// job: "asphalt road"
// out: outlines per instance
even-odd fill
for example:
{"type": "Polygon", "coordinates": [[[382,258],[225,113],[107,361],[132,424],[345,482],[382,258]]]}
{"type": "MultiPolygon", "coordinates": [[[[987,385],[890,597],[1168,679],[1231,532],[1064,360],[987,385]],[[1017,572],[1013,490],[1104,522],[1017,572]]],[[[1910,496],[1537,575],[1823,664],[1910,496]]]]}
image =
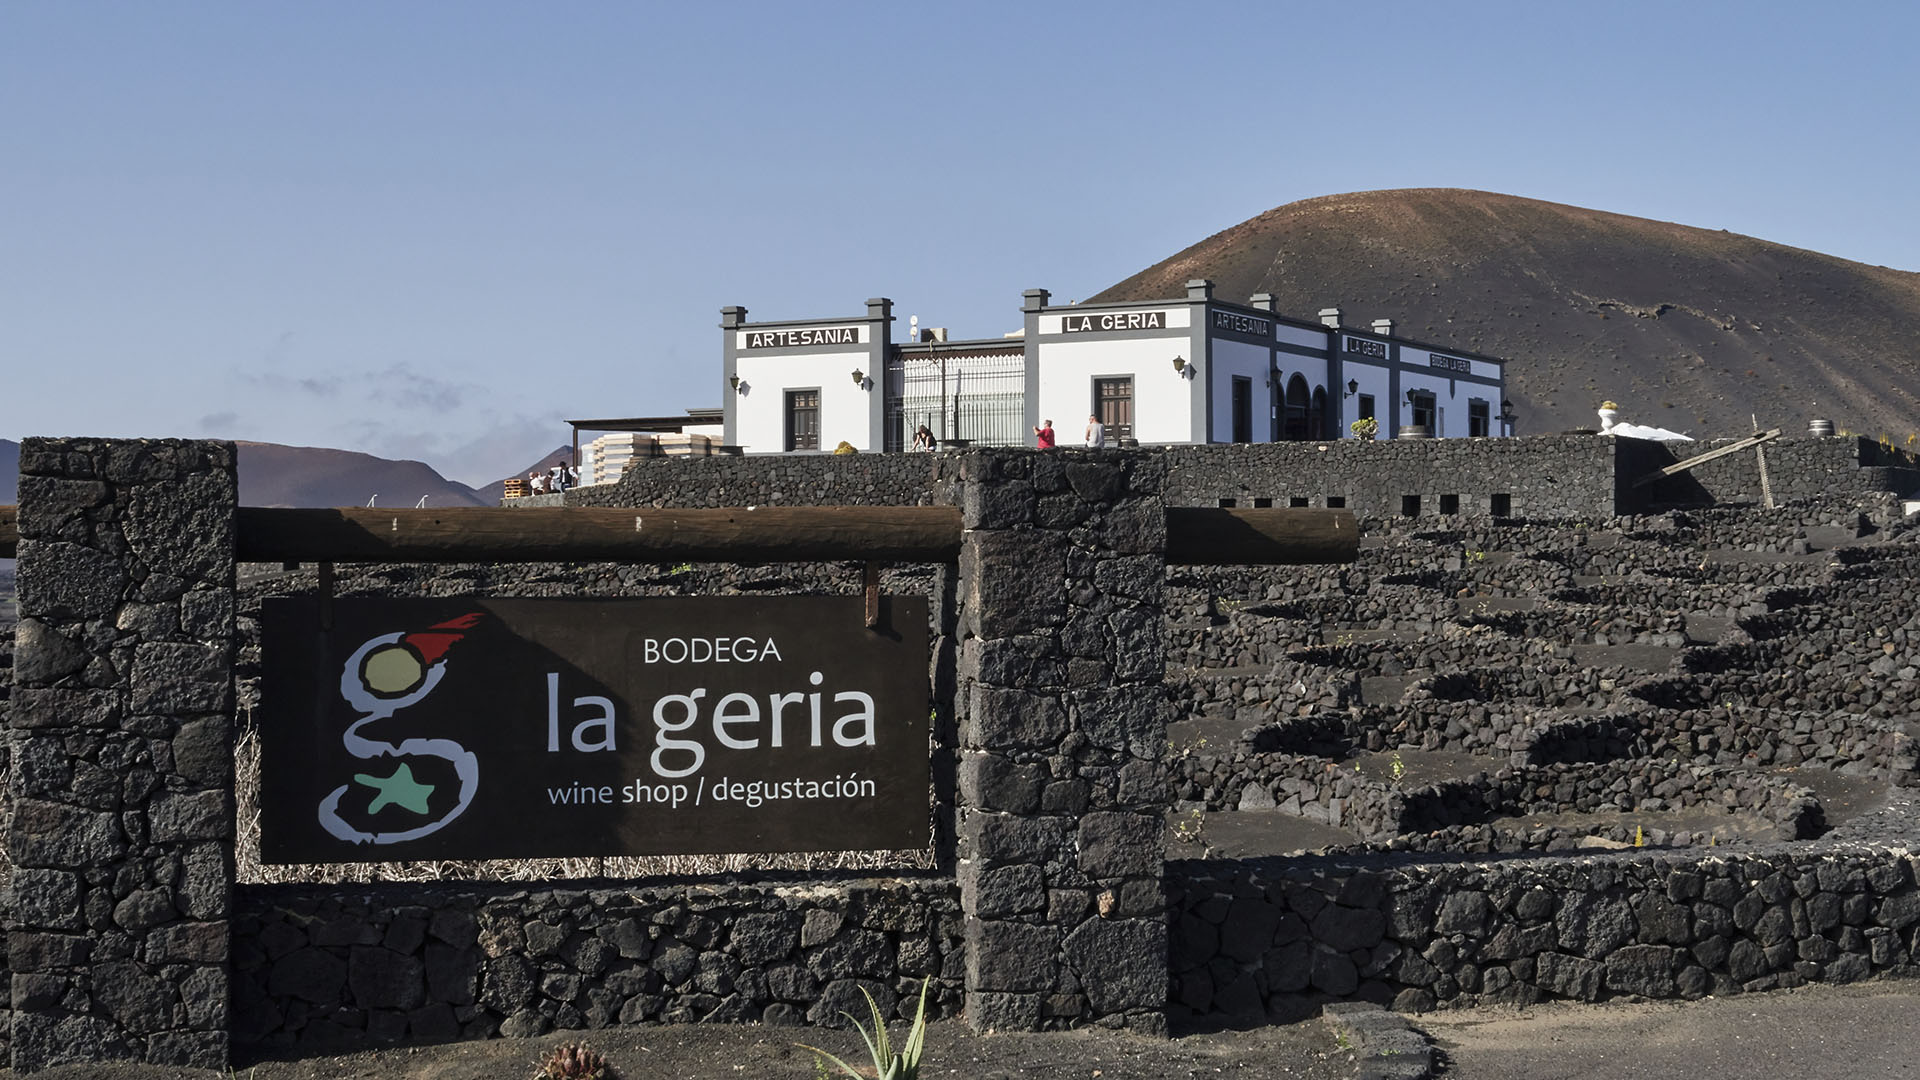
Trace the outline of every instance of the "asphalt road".
{"type": "Polygon", "coordinates": [[[1410,1018],[1415,1026],[1433,1038],[1446,1066],[1442,1075],[1455,1080],[1732,1080],[1751,1077],[1842,1078],[1920,1077],[1920,982],[1880,982],[1843,987],[1820,987],[1681,1003],[1534,1006],[1523,1010],[1439,1012],[1410,1018]]]}

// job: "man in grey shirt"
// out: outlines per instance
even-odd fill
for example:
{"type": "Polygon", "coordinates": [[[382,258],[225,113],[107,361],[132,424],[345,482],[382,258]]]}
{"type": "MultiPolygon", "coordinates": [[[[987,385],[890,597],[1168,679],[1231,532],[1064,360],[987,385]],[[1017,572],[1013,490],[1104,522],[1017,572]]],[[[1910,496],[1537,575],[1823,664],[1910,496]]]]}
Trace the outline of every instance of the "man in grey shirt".
{"type": "Polygon", "coordinates": [[[1089,421],[1085,434],[1085,446],[1090,449],[1104,448],[1105,442],[1105,430],[1097,415],[1089,416],[1089,421]]]}

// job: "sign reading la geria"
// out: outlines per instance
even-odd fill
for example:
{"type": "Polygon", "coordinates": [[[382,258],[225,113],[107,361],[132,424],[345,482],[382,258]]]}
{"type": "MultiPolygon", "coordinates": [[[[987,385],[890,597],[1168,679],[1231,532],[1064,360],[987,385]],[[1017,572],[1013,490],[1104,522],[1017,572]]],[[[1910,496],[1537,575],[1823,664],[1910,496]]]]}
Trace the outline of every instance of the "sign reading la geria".
{"type": "Polygon", "coordinates": [[[865,627],[861,597],[738,597],[619,600],[334,600],[329,631],[314,598],[269,598],[262,607],[262,859],[269,863],[550,857],[919,848],[927,844],[929,780],[927,609],[922,598],[884,597],[879,629],[865,627]]]}

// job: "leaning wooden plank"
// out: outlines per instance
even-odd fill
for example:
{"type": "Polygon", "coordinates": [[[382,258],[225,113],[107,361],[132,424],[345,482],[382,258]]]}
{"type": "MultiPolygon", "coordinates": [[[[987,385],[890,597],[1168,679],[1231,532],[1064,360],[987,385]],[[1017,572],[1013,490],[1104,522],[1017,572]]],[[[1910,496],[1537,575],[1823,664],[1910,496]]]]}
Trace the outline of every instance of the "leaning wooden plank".
{"type": "Polygon", "coordinates": [[[1350,563],[1356,560],[1359,544],[1357,518],[1348,510],[1300,509],[1167,508],[1167,561],[1171,564],[1198,565],[1264,565],[1350,563]]]}
{"type": "Polygon", "coordinates": [[[1781,429],[1775,428],[1684,460],[1635,480],[1631,486],[1637,488],[1654,482],[1668,476],[1674,475],[1710,461],[1752,448],[1781,435],[1781,429]]]}

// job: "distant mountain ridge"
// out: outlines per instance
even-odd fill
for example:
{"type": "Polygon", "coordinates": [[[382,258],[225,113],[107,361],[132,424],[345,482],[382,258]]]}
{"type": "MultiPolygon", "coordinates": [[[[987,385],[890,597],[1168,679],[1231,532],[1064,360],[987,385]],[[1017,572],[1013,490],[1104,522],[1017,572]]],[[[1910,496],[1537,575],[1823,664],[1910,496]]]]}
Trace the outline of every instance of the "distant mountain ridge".
{"type": "Polygon", "coordinates": [[[1624,419],[1712,437],[1744,433],[1753,421],[1801,433],[1816,416],[1863,434],[1888,436],[1902,445],[1920,426],[1920,274],[1862,264],[1740,235],[1486,192],[1451,189],[1410,189],[1334,195],[1286,204],[1207,238],[1085,301],[1142,301],[1184,296],[1187,279],[1211,278],[1218,299],[1242,302],[1255,293],[1272,293],[1281,313],[1311,319],[1321,308],[1341,307],[1345,325],[1365,329],[1378,318],[1394,319],[1396,333],[1423,342],[1507,358],[1508,386],[1524,435],[1597,425],[1595,410],[1604,398],[1618,401],[1624,419]]]}
{"type": "MultiPolygon", "coordinates": [[[[477,489],[446,478],[424,462],[386,459],[354,451],[253,442],[237,442],[240,504],[305,508],[376,505],[411,507],[425,497],[427,507],[495,505],[502,496],[503,480],[477,489]]],[[[0,505],[16,504],[19,446],[16,441],[0,439],[0,505]]],[[[528,468],[546,470],[560,457],[570,456],[570,447],[564,446],[549,452],[528,468]]]]}

